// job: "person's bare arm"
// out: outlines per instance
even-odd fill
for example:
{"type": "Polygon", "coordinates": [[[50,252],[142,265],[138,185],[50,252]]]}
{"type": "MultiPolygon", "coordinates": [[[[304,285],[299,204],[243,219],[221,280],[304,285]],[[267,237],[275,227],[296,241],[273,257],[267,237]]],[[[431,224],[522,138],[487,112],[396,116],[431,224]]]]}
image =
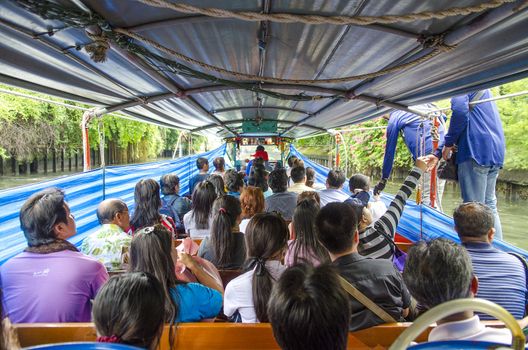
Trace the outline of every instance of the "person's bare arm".
{"type": "Polygon", "coordinates": [[[223,294],[224,292],[223,286],[213,277],[208,273],[193,259],[191,255],[182,252],[178,252],[178,258],[186,267],[190,269],[200,283],[208,287],[216,290],[223,294]]]}

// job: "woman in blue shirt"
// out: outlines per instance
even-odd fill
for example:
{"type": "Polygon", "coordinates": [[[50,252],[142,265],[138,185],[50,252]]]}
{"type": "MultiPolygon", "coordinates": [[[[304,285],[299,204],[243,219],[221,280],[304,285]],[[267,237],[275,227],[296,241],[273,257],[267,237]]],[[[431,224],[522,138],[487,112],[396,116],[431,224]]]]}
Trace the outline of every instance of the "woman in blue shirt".
{"type": "Polygon", "coordinates": [[[170,236],[164,227],[160,225],[143,228],[135,234],[130,247],[131,271],[147,272],[153,274],[163,285],[166,298],[165,317],[165,322],[193,322],[208,318],[214,318],[219,312],[222,305],[222,298],[223,288],[215,279],[208,274],[187,254],[181,253],[177,256],[170,236]],[[194,273],[200,283],[186,283],[177,279],[175,272],[175,263],[178,258],[194,273]]]}

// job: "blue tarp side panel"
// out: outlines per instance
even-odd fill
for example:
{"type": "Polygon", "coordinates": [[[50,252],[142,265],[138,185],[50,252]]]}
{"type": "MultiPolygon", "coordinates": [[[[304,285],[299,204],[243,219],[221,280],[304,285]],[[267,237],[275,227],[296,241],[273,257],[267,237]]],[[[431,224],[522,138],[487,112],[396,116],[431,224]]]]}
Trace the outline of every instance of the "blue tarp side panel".
{"type": "MultiPolygon", "coordinates": [[[[421,206],[417,205],[415,201],[408,200],[401,219],[397,228],[397,232],[404,237],[414,242],[418,241],[422,239],[428,240],[441,237],[450,239],[459,243],[460,241],[454,229],[454,224],[452,218],[436,210],[425,205],[421,206]],[[422,235],[419,234],[422,230],[422,235]]],[[[310,160],[302,154],[292,145],[290,148],[290,154],[295,155],[304,161],[306,167],[311,167],[315,169],[317,182],[325,183],[329,169],[310,160]]],[[[528,258],[528,252],[506,242],[496,240],[492,244],[497,248],[507,252],[516,252],[528,258]]],[[[388,207],[395,196],[383,193],[381,198],[388,207]]],[[[345,184],[344,189],[348,193],[348,180],[345,184]]]]}
{"type": "MultiPolygon", "coordinates": [[[[20,252],[27,246],[25,238],[20,228],[19,217],[19,211],[24,202],[33,194],[45,188],[56,187],[63,189],[66,194],[66,199],[76,219],[77,234],[69,240],[78,246],[86,236],[95,231],[99,226],[95,212],[98,205],[103,199],[103,172],[100,168],[89,172],[60,177],[52,180],[6,190],[0,192],[0,264],[20,252]]],[[[198,173],[195,160],[199,157],[207,157],[211,163],[214,158],[225,155],[226,144],[214,150],[201,154],[189,156],[174,160],[132,165],[107,167],[105,177],[106,198],[120,198],[125,201],[132,212],[134,205],[134,186],[140,179],[149,178],[159,180],[160,176],[167,173],[176,173],[180,179],[181,193],[185,195],[188,191],[189,179],[198,173]]]]}

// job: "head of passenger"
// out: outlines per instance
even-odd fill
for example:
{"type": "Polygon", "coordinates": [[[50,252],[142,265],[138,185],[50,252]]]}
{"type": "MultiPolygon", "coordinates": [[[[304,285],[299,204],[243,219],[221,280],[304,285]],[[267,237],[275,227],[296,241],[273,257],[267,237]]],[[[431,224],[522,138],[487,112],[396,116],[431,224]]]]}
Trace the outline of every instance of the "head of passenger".
{"type": "Polygon", "coordinates": [[[353,210],[358,221],[358,229],[360,233],[373,223],[373,217],[371,212],[369,208],[361,200],[357,198],[353,198],[353,200],[346,202],[353,210]]]}
{"type": "Polygon", "coordinates": [[[304,167],[302,166],[295,166],[291,169],[291,173],[290,176],[293,182],[296,183],[305,183],[306,179],[306,171],[304,167]]]}
{"type": "Polygon", "coordinates": [[[326,188],[329,189],[341,189],[343,186],[346,180],[345,175],[343,171],[339,169],[333,169],[328,172],[328,173],[326,181],[326,188]]]}
{"type": "Polygon", "coordinates": [[[223,178],[219,175],[218,174],[214,174],[210,176],[209,176],[207,180],[213,184],[217,197],[218,197],[222,196],[226,194],[225,190],[225,186],[223,178]]]}
{"type": "Polygon", "coordinates": [[[179,177],[175,174],[171,173],[163,175],[160,179],[161,192],[164,196],[171,195],[178,195],[180,190],[180,181],[179,177]]]}
{"type": "Polygon", "coordinates": [[[335,350],[346,350],[349,330],[350,312],[350,304],[348,296],[341,286],[335,269],[327,265],[322,265],[316,268],[303,264],[294,266],[286,270],[274,285],[268,307],[268,313],[275,339],[282,349],[293,350],[318,350],[322,349],[335,350]]]}
{"type": "Polygon", "coordinates": [[[99,291],[93,303],[92,313],[97,335],[97,340],[103,342],[109,342],[126,344],[151,350],[157,349],[163,328],[164,320],[165,295],[162,286],[155,276],[144,272],[135,272],[113,276],[99,291]]]}
{"type": "Polygon", "coordinates": [[[159,223],[161,218],[159,212],[160,207],[161,209],[160,187],[157,181],[150,179],[142,179],[136,185],[134,195],[135,206],[132,218],[130,222],[134,229],[135,230],[143,227],[155,225],[159,223]]]}
{"type": "Polygon", "coordinates": [[[240,196],[240,202],[242,210],[242,219],[248,219],[252,218],[255,214],[263,212],[265,207],[265,201],[262,189],[258,187],[249,186],[244,188],[240,196]]]}
{"type": "MultiPolygon", "coordinates": [[[[314,262],[321,263],[329,261],[329,256],[328,252],[318,239],[315,224],[315,220],[320,209],[319,204],[313,199],[305,199],[297,203],[292,220],[292,232],[295,239],[295,243],[293,246],[292,257],[292,265],[303,262],[305,258],[310,262],[314,262]]],[[[288,266],[290,263],[290,259],[288,259],[288,266]]]]}
{"type": "Polygon", "coordinates": [[[205,229],[209,228],[209,219],[211,215],[211,210],[214,202],[217,197],[216,191],[214,185],[210,181],[206,180],[199,183],[196,186],[192,196],[192,217],[196,224],[196,229],[205,229]]]}
{"type": "Polygon", "coordinates": [[[215,171],[219,173],[224,173],[225,171],[225,159],[222,157],[218,157],[213,160],[213,166],[215,167],[215,171]]]}
{"type": "Polygon", "coordinates": [[[293,155],[289,157],[287,161],[288,166],[291,168],[294,166],[294,162],[298,159],[298,157],[294,155],[293,155]]]}
{"type": "Polygon", "coordinates": [[[288,176],[286,171],[283,167],[279,169],[273,170],[270,174],[268,180],[268,184],[271,189],[273,193],[279,193],[286,192],[288,187],[288,176]]]}
{"type": "Polygon", "coordinates": [[[254,168],[256,169],[252,169],[251,173],[248,179],[248,185],[258,187],[262,189],[262,192],[265,192],[269,190],[268,181],[269,173],[264,169],[266,168],[254,168]]]}
{"type": "Polygon", "coordinates": [[[233,233],[238,232],[238,226],[241,220],[241,208],[239,199],[235,197],[227,195],[225,195],[216,199],[213,206],[213,220],[211,230],[211,244],[214,258],[212,262],[218,267],[223,267],[232,264],[232,259],[236,246],[235,236],[233,233]]]}
{"type": "Polygon", "coordinates": [[[477,202],[468,202],[460,205],[454,210],[453,219],[454,219],[455,229],[459,237],[462,242],[486,242],[491,243],[495,234],[494,223],[494,216],[492,210],[484,204],[477,202]]]}
{"type": "Polygon", "coordinates": [[[240,173],[233,169],[230,169],[225,172],[224,177],[224,181],[228,191],[232,193],[236,193],[240,194],[244,186],[244,182],[243,178],[240,173]]]}
{"type": "Polygon", "coordinates": [[[208,159],[203,157],[199,157],[196,161],[196,166],[200,173],[207,173],[209,169],[209,166],[208,159]]]}
{"type": "Polygon", "coordinates": [[[362,174],[355,174],[350,177],[349,182],[349,189],[351,193],[354,193],[358,191],[363,191],[368,192],[370,187],[370,178],[362,174]]]}
{"type": "Polygon", "coordinates": [[[304,191],[300,193],[297,198],[297,205],[299,205],[299,203],[305,200],[311,200],[315,201],[320,207],[320,197],[318,192],[312,191],[304,191]]]}
{"type": "Polygon", "coordinates": [[[267,311],[267,304],[270,298],[271,290],[274,280],[267,265],[272,261],[279,262],[281,261],[287,245],[288,235],[288,229],[286,223],[279,215],[272,213],[261,213],[255,215],[250,221],[246,229],[245,235],[248,261],[248,268],[255,269],[252,279],[253,302],[257,319],[261,322],[269,322],[267,311]]]}
{"type": "Polygon", "coordinates": [[[316,218],[316,225],[318,233],[318,238],[325,248],[329,251],[331,259],[334,260],[338,257],[352,252],[356,252],[359,241],[357,217],[351,206],[345,203],[333,202],[324,206],[319,212],[316,218]]]}
{"type": "Polygon", "coordinates": [[[307,167],[306,170],[306,180],[305,185],[309,187],[313,187],[315,182],[315,178],[316,174],[314,168],[310,167],[307,167]]]}
{"type": "Polygon", "coordinates": [[[112,198],[102,201],[99,205],[96,212],[98,220],[101,225],[108,224],[112,224],[116,225],[122,229],[123,231],[127,231],[130,225],[130,220],[128,208],[125,202],[119,199],[112,198]]]}
{"type": "Polygon", "coordinates": [[[76,234],[76,226],[74,218],[70,211],[70,209],[64,198],[64,192],[56,188],[48,188],[33,195],[24,203],[20,210],[19,216],[21,228],[30,247],[36,247],[53,243],[58,240],[65,240],[76,234]]]}
{"type": "Polygon", "coordinates": [[[130,251],[130,270],[134,272],[146,272],[155,276],[162,284],[165,303],[164,307],[163,318],[165,322],[171,323],[177,318],[178,312],[178,305],[171,296],[171,290],[178,284],[183,283],[176,278],[174,262],[171,255],[173,248],[172,238],[169,232],[161,224],[144,228],[136,232],[131,244],[130,251]]]}
{"type": "Polygon", "coordinates": [[[473,276],[472,263],[469,255],[464,247],[446,239],[435,239],[427,242],[421,241],[410,248],[404,270],[403,277],[411,295],[422,305],[428,309],[448,301],[463,298],[469,298],[476,294],[478,287],[477,279],[473,276]]]}

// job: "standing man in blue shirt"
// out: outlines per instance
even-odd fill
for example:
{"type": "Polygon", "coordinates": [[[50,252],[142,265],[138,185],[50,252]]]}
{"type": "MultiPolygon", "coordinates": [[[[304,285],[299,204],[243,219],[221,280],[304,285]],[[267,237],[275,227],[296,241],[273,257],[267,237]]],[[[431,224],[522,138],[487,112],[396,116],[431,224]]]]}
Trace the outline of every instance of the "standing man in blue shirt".
{"type": "Polygon", "coordinates": [[[441,143],[434,155],[432,166],[437,163],[440,158],[449,159],[456,146],[456,162],[458,166],[458,176],[463,202],[470,202],[474,201],[484,203],[493,210],[494,216],[495,239],[502,239],[502,229],[497,209],[495,189],[499,170],[503,166],[505,154],[505,142],[503,130],[496,104],[492,101],[475,104],[470,107],[470,102],[492,98],[490,90],[483,90],[452,98],[451,102],[452,116],[448,132],[443,143],[441,143]]]}
{"type": "MultiPolygon", "coordinates": [[[[433,154],[433,140],[431,132],[433,125],[432,120],[423,118],[418,115],[408,112],[397,110],[390,114],[386,131],[386,138],[387,136],[382,172],[382,179],[374,188],[375,195],[383,190],[392,170],[397,143],[399,134],[401,133],[408,149],[411,154],[414,162],[418,157],[433,154]]],[[[423,181],[423,203],[430,206],[430,179],[431,173],[429,172],[424,174],[423,181]]],[[[430,104],[415,106],[415,109],[426,112],[436,107],[430,104]]],[[[439,182],[437,178],[437,202],[440,203],[443,191],[443,184],[446,182],[442,182],[442,186],[438,186],[439,182]]],[[[440,141],[443,140],[444,132],[443,123],[440,123],[439,132],[440,141]]],[[[441,118],[446,118],[442,113],[441,118]]]]}

